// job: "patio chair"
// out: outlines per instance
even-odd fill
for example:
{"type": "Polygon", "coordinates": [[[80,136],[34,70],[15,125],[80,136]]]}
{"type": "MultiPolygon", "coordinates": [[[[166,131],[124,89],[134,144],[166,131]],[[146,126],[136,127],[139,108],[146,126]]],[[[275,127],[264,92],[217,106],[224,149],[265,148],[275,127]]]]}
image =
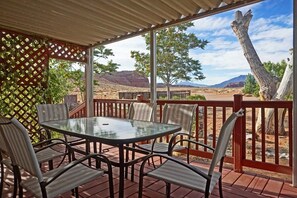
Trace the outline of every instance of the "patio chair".
{"type": "MultiPolygon", "coordinates": [[[[129,107],[128,114],[128,119],[142,121],[153,121],[154,111],[155,113],[156,108],[156,104],[146,103],[136,102],[132,102],[129,107]]],[[[133,182],[134,178],[134,165],[132,165],[131,170],[131,179],[133,182]]],[[[127,144],[126,157],[126,162],[128,162],[129,158],[129,147],[127,144]]],[[[132,151],[132,160],[136,159],[135,158],[135,153],[136,152],[132,151]]],[[[128,175],[128,167],[126,169],[125,176],[127,179],[128,175]]],[[[133,149],[135,148],[136,144],[133,144],[133,149]]]]}
{"type": "Polygon", "coordinates": [[[128,114],[128,119],[136,120],[147,121],[153,121],[154,112],[156,108],[156,106],[155,104],[145,103],[136,102],[132,102],[129,107],[128,114]]]}
{"type": "MultiPolygon", "coordinates": [[[[13,169],[17,175],[17,178],[19,190],[19,197],[23,197],[23,188],[33,193],[35,197],[55,197],[70,190],[75,189],[75,194],[78,198],[78,188],[76,187],[91,181],[105,173],[108,173],[109,181],[110,197],[114,197],[113,188],[112,167],[109,161],[106,157],[99,154],[92,154],[76,160],[69,162],[69,164],[57,168],[44,173],[40,169],[38,160],[26,129],[24,131],[15,118],[14,117],[11,121],[13,125],[2,125],[0,129],[1,132],[8,150],[8,155],[11,157],[13,169]],[[96,158],[96,160],[104,161],[107,165],[109,171],[105,171],[101,169],[95,169],[84,164],[83,162],[90,158],[96,158]],[[21,180],[20,168],[28,173],[25,180],[21,180]]],[[[71,148],[72,152],[68,154],[74,158],[74,154],[71,148]]]]}
{"type": "MultiPolygon", "coordinates": [[[[191,104],[165,104],[163,111],[162,122],[162,123],[171,124],[176,124],[181,126],[181,132],[185,133],[186,134],[191,135],[193,119],[195,115],[197,107],[197,105],[191,104]]],[[[157,142],[157,139],[154,139],[152,143],[144,144],[139,144],[135,146],[137,147],[148,152],[149,153],[158,153],[169,154],[169,148],[170,144],[162,142],[157,142]]],[[[178,145],[176,145],[175,150],[178,150],[186,148],[185,147],[178,145]]],[[[181,133],[177,133],[172,136],[173,137],[177,139],[177,137],[181,133]]],[[[174,142],[173,138],[170,142],[174,142]]]]}
{"type": "MultiPolygon", "coordinates": [[[[39,124],[46,121],[58,120],[69,119],[69,113],[68,109],[67,104],[40,104],[35,107],[37,107],[38,121],[39,124]]],[[[82,154],[89,154],[90,152],[90,142],[87,140],[67,135],[64,135],[65,141],[71,145],[71,146],[75,146],[83,144],[85,144],[85,151],[75,147],[74,150],[82,154]]],[[[51,133],[48,129],[41,128],[39,132],[41,138],[46,138],[51,139],[51,133]],[[42,133],[45,132],[45,134],[42,133]]]]}
{"type": "MultiPolygon", "coordinates": [[[[60,161],[61,162],[57,165],[59,166],[61,165],[65,158],[68,152],[68,150],[67,145],[66,148],[66,152],[61,152],[54,149],[54,146],[61,145],[61,144],[66,146],[66,142],[63,140],[59,139],[53,139],[42,142],[37,143],[39,144],[34,144],[33,147],[37,157],[38,163],[41,164],[45,162],[49,162],[49,169],[52,170],[53,168],[53,160],[56,159],[60,161]]],[[[1,167],[1,171],[0,198],[1,196],[3,191],[3,187],[5,175],[4,166],[4,164],[6,168],[10,170],[14,173],[13,168],[11,164],[11,160],[8,155],[8,150],[4,141],[4,136],[3,138],[1,132],[0,135],[0,155],[1,167]]],[[[10,127],[10,130],[18,130],[20,129],[26,131],[24,127],[19,121],[15,119],[15,123],[19,128],[12,124],[10,119],[2,117],[2,119],[0,116],[0,127],[2,127],[4,131],[5,130],[10,127]]],[[[15,198],[17,187],[17,183],[16,174],[14,174],[14,196],[15,198]]]]}
{"type": "Polygon", "coordinates": [[[152,154],[147,157],[143,162],[140,168],[139,193],[139,198],[143,197],[142,196],[143,186],[143,180],[144,176],[152,177],[157,179],[162,180],[166,183],[166,193],[167,197],[170,197],[170,190],[171,184],[173,184],[192,189],[204,193],[205,197],[209,197],[217,182],[219,182],[219,189],[220,197],[223,197],[222,188],[222,171],[224,158],[231,135],[237,118],[243,116],[243,111],[241,108],[239,111],[232,114],[225,122],[221,128],[216,147],[215,149],[209,146],[193,140],[189,139],[182,139],[173,144],[171,149],[171,152],[176,143],[181,142],[188,142],[189,147],[191,144],[198,145],[205,147],[213,152],[213,156],[210,165],[208,169],[192,165],[181,160],[168,155],[160,154],[152,154]],[[167,160],[158,167],[151,170],[147,172],[144,172],[144,168],[147,161],[156,156],[161,157],[167,160]],[[219,167],[217,172],[215,168],[219,162],[219,167]]]}

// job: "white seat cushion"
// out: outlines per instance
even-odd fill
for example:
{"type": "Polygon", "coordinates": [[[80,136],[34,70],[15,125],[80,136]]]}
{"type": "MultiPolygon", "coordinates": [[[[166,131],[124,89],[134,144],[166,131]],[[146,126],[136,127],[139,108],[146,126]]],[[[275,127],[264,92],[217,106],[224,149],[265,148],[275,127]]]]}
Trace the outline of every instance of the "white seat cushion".
{"type": "MultiPolygon", "coordinates": [[[[189,188],[202,192],[206,191],[205,190],[206,184],[206,179],[189,169],[179,164],[169,160],[165,162],[157,168],[147,173],[148,176],[163,180],[170,183],[189,188]]],[[[209,192],[212,192],[213,189],[221,175],[219,172],[213,172],[213,174],[210,185],[209,192]]],[[[204,168],[193,166],[191,167],[193,167],[207,174],[208,174],[208,170],[204,168]]]]}
{"type": "MultiPolygon", "coordinates": [[[[54,197],[58,196],[58,195],[71,190],[78,186],[93,180],[94,179],[99,176],[103,176],[104,172],[103,170],[94,169],[82,164],[78,164],[63,174],[58,178],[51,183],[46,187],[47,191],[48,198],[54,197]]],[[[42,197],[41,189],[37,178],[32,176],[29,176],[22,180],[21,185],[26,189],[33,193],[36,197],[42,197]]],[[[44,181],[50,178],[57,173],[57,171],[64,169],[64,167],[60,167],[53,170],[47,172],[43,174],[44,181]]]]}

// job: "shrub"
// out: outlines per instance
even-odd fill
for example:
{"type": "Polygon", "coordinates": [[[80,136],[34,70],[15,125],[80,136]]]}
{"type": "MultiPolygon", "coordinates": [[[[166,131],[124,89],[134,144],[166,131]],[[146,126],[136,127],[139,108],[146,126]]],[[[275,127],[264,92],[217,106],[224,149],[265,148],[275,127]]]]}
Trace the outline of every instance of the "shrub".
{"type": "Polygon", "coordinates": [[[198,95],[191,95],[186,98],[189,100],[201,100],[205,101],[206,99],[206,97],[202,95],[196,94],[198,95]]]}

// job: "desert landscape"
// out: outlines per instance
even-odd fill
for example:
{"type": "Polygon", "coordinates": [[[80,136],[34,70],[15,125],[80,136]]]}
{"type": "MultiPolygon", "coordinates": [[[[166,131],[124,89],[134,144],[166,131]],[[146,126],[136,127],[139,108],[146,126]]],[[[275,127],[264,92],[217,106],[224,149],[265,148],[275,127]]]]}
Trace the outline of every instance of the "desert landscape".
{"type": "MultiPolygon", "coordinates": [[[[150,88],[128,86],[115,83],[102,79],[100,79],[94,89],[94,98],[103,99],[119,99],[119,92],[149,92],[150,88]]],[[[236,94],[243,94],[242,91],[242,87],[236,88],[208,88],[200,87],[202,88],[196,87],[171,87],[171,91],[175,91],[190,90],[192,96],[193,95],[197,95],[197,94],[205,96],[207,100],[233,100],[233,95],[236,94]]],[[[259,99],[250,95],[244,95],[244,100],[257,100],[259,99]]],[[[157,91],[166,91],[166,89],[164,88],[157,88],[157,91]]]]}

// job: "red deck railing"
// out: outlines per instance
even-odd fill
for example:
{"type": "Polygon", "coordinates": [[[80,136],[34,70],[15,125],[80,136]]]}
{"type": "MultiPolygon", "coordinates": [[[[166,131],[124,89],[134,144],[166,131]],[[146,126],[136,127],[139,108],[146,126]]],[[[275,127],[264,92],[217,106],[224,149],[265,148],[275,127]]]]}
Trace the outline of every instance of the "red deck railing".
{"type": "MultiPolygon", "coordinates": [[[[234,95],[234,101],[203,101],[181,100],[158,100],[157,117],[158,122],[162,116],[163,104],[168,103],[198,104],[194,123],[193,134],[197,140],[214,147],[216,146],[216,140],[222,125],[227,118],[233,111],[237,111],[241,108],[245,109],[245,116],[237,121],[234,131],[233,137],[227,152],[226,162],[233,164],[235,170],[241,172],[244,167],[248,167],[272,171],[280,173],[291,174],[292,170],[292,101],[243,101],[241,95],[234,95]],[[265,110],[270,108],[274,109],[273,119],[276,124],[274,126],[274,133],[270,135],[265,133],[266,128],[264,120],[265,110]],[[280,134],[278,123],[278,109],[286,109],[284,114],[285,134],[280,134]],[[261,132],[257,133],[256,127],[258,111],[263,112],[260,119],[261,127],[261,132]]],[[[131,102],[136,100],[95,99],[94,99],[94,112],[95,116],[102,116],[126,118],[129,106],[131,102]]],[[[211,158],[212,154],[205,149],[197,146],[189,151],[194,155],[205,158],[211,158]]],[[[71,112],[71,117],[86,117],[85,105],[83,104],[71,112]]],[[[169,137],[164,137],[159,141],[169,141],[169,137]]]]}

